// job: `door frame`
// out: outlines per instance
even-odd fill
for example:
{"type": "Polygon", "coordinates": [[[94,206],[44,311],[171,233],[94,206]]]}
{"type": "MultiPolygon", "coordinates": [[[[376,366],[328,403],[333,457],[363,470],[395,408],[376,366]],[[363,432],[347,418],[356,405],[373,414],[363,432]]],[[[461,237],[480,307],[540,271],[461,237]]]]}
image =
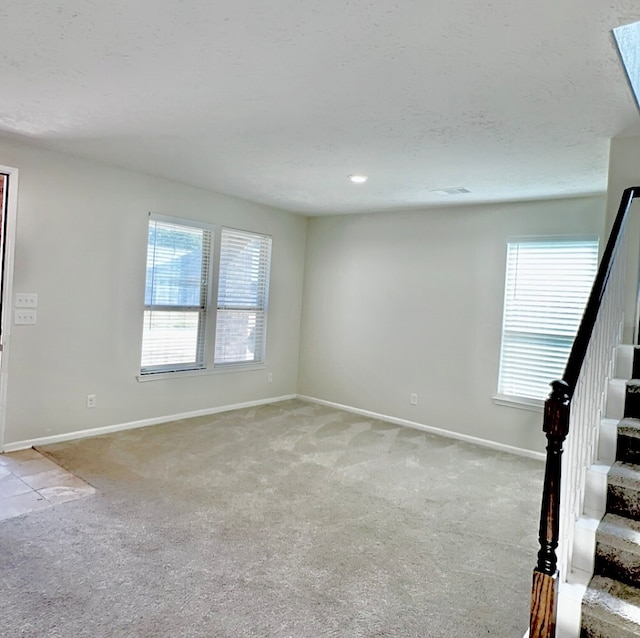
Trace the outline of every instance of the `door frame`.
{"type": "Polygon", "coordinates": [[[5,217],[2,223],[4,234],[4,256],[0,251],[0,264],[3,283],[2,290],[2,334],[0,342],[2,346],[0,353],[0,452],[4,452],[7,390],[8,378],[8,361],[13,309],[13,285],[15,245],[17,218],[18,180],[18,168],[0,165],[0,173],[7,175],[5,217]]]}

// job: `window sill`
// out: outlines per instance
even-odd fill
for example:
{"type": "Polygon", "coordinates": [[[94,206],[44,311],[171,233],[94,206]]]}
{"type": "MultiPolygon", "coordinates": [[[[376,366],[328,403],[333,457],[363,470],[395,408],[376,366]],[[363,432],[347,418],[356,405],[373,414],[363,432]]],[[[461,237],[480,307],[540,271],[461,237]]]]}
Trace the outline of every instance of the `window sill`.
{"type": "Polygon", "coordinates": [[[544,411],[544,401],[537,399],[532,399],[520,397],[503,395],[498,395],[493,397],[493,402],[497,405],[519,409],[541,413],[544,411]]]}
{"type": "Polygon", "coordinates": [[[216,375],[230,373],[264,370],[267,368],[266,363],[254,363],[250,364],[239,364],[241,365],[230,364],[199,370],[190,370],[141,374],[136,375],[137,382],[145,382],[171,379],[176,378],[194,377],[216,375]]]}

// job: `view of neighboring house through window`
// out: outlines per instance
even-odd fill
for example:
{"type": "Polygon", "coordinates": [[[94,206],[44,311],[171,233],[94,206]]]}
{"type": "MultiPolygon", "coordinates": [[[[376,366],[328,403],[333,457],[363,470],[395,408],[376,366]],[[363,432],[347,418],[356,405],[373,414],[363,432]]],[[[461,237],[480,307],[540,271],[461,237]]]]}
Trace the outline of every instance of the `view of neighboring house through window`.
{"type": "Polygon", "coordinates": [[[498,389],[498,396],[534,403],[547,399],[550,391],[549,382],[561,378],[596,274],[598,258],[598,239],[545,238],[513,241],[508,243],[502,340],[498,389]]]}
{"type": "Polygon", "coordinates": [[[141,366],[141,374],[201,370],[211,367],[263,363],[265,358],[267,304],[271,249],[271,238],[264,235],[224,228],[220,232],[220,246],[217,276],[211,277],[215,231],[210,225],[151,214],[149,222],[141,366]],[[209,303],[215,296],[210,286],[217,281],[218,285],[217,305],[209,303]],[[208,335],[215,332],[215,349],[208,348],[208,335]]]}
{"type": "Polygon", "coordinates": [[[262,362],[264,358],[269,275],[271,248],[271,237],[225,228],[221,235],[215,352],[214,364],[219,365],[234,364],[244,362],[262,362]]]}

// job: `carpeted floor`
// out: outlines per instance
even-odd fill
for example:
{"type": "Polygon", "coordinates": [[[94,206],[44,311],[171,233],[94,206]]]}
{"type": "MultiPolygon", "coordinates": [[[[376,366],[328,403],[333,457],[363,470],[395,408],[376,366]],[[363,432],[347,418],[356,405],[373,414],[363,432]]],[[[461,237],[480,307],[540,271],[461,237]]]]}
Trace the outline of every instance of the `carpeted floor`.
{"type": "Polygon", "coordinates": [[[290,401],[50,446],[40,450],[96,488],[97,495],[0,523],[0,636],[8,637],[106,638],[119,636],[236,638],[245,636],[286,638],[375,637],[467,638],[480,636],[521,637],[527,626],[531,574],[535,560],[537,524],[543,464],[312,404],[290,401]]]}

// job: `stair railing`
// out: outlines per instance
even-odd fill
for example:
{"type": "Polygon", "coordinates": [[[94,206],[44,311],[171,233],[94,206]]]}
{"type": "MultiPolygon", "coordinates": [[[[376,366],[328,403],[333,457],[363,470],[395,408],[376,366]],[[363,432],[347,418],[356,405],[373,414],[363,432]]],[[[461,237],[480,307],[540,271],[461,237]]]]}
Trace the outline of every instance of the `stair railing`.
{"type": "Polygon", "coordinates": [[[640,196],[640,187],[625,189],[562,379],[551,382],[552,390],[544,408],[543,430],[548,440],[539,532],[540,546],[537,563],[533,573],[529,638],[555,638],[559,580],[565,580],[570,571],[575,523],[583,511],[586,470],[596,459],[598,443],[598,430],[605,394],[607,377],[611,375],[615,349],[622,337],[628,216],[634,198],[640,196]],[[567,440],[567,454],[563,463],[563,447],[567,440]]]}

